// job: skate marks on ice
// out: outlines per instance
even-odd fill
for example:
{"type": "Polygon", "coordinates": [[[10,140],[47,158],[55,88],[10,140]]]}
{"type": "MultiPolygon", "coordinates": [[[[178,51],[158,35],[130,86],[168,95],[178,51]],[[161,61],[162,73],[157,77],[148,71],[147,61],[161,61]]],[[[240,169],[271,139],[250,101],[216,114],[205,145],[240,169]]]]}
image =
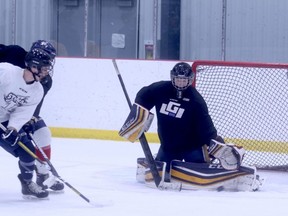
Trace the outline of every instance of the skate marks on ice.
{"type": "MultiPolygon", "coordinates": [[[[50,193],[48,200],[26,200],[22,198],[20,183],[17,177],[18,171],[17,160],[1,149],[0,153],[1,171],[0,186],[0,205],[1,215],[13,215],[29,216],[37,214],[43,216],[63,216],[63,214],[71,216],[88,215],[95,215],[108,216],[115,215],[120,216],[135,215],[140,216],[155,215],[176,215],[190,213],[194,215],[211,215],[211,211],[205,211],[205,209],[223,209],[227,212],[233,212],[233,216],[262,214],[261,216],[274,215],[278,216],[287,211],[285,207],[288,201],[288,173],[265,172],[259,171],[260,175],[266,179],[261,191],[255,192],[245,192],[183,191],[179,192],[173,191],[161,191],[157,189],[149,188],[137,182],[135,177],[136,173],[136,161],[138,157],[144,157],[140,144],[132,143],[97,140],[67,139],[53,138],[52,163],[62,177],[91,201],[91,205],[84,200],[69,188],[65,187],[65,193],[50,193]],[[240,203],[245,207],[238,211],[240,203]],[[273,208],[270,207],[273,202],[273,208]]],[[[157,152],[159,144],[149,144],[153,153],[157,152]]],[[[217,211],[213,211],[213,216],[217,215],[217,211]]]]}

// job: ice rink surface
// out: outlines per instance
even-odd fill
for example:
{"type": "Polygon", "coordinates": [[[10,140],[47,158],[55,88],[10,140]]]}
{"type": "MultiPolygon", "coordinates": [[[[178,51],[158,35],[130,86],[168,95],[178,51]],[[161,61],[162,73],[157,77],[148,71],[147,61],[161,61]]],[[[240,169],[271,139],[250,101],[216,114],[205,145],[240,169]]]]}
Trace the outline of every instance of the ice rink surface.
{"type": "MultiPolygon", "coordinates": [[[[0,153],[0,170],[1,174],[0,181],[0,214],[6,216],[30,216],[34,215],[45,216],[61,216],[65,215],[74,216],[168,216],[176,215],[203,216],[229,215],[234,216],[281,216],[287,215],[288,195],[288,173],[270,172],[259,172],[266,180],[262,190],[257,192],[230,192],[198,191],[161,191],[157,189],[149,188],[137,182],[135,178],[137,157],[144,157],[140,143],[134,143],[99,140],[53,138],[52,148],[52,163],[62,178],[94,203],[104,204],[104,207],[95,207],[89,204],[76,193],[66,186],[64,193],[50,193],[49,199],[43,200],[26,200],[22,198],[20,183],[17,177],[18,171],[17,159],[10,155],[1,148],[0,153]]],[[[158,144],[150,144],[152,152],[156,153],[159,146],[158,144]]]]}

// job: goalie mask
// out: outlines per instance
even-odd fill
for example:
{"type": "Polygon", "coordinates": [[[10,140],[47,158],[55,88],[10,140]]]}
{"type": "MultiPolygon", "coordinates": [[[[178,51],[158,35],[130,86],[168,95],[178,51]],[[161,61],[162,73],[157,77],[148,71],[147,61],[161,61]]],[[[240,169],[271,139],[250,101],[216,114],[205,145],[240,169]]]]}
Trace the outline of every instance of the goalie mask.
{"type": "Polygon", "coordinates": [[[188,87],[192,85],[192,83],[194,76],[192,69],[190,65],[184,62],[179,62],[181,63],[176,64],[171,71],[170,76],[171,76],[171,80],[173,85],[177,90],[178,97],[181,98],[182,92],[183,91],[187,89],[188,87]]]}

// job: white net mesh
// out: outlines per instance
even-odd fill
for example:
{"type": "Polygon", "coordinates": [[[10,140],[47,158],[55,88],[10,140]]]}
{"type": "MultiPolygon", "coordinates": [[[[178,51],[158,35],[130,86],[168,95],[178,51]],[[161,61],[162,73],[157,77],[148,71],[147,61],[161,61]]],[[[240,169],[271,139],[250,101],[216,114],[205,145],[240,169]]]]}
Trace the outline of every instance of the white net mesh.
{"type": "Polygon", "coordinates": [[[196,74],[196,88],[202,95],[207,103],[210,114],[217,129],[219,135],[223,136],[226,142],[230,142],[244,146],[247,152],[243,162],[249,165],[254,165],[258,168],[267,169],[284,170],[288,170],[288,65],[280,64],[276,64],[229,62],[205,61],[195,61],[192,66],[193,70],[196,74]]]}

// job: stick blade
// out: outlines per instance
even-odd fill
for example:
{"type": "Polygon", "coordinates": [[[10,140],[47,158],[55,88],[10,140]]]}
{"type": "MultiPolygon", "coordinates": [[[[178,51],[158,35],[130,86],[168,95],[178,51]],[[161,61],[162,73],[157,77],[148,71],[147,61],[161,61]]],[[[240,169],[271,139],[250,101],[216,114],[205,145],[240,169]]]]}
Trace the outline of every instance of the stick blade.
{"type": "Polygon", "coordinates": [[[95,201],[95,200],[93,201],[89,201],[89,204],[94,207],[99,208],[107,207],[115,205],[114,204],[112,200],[99,200],[95,201]]]}

